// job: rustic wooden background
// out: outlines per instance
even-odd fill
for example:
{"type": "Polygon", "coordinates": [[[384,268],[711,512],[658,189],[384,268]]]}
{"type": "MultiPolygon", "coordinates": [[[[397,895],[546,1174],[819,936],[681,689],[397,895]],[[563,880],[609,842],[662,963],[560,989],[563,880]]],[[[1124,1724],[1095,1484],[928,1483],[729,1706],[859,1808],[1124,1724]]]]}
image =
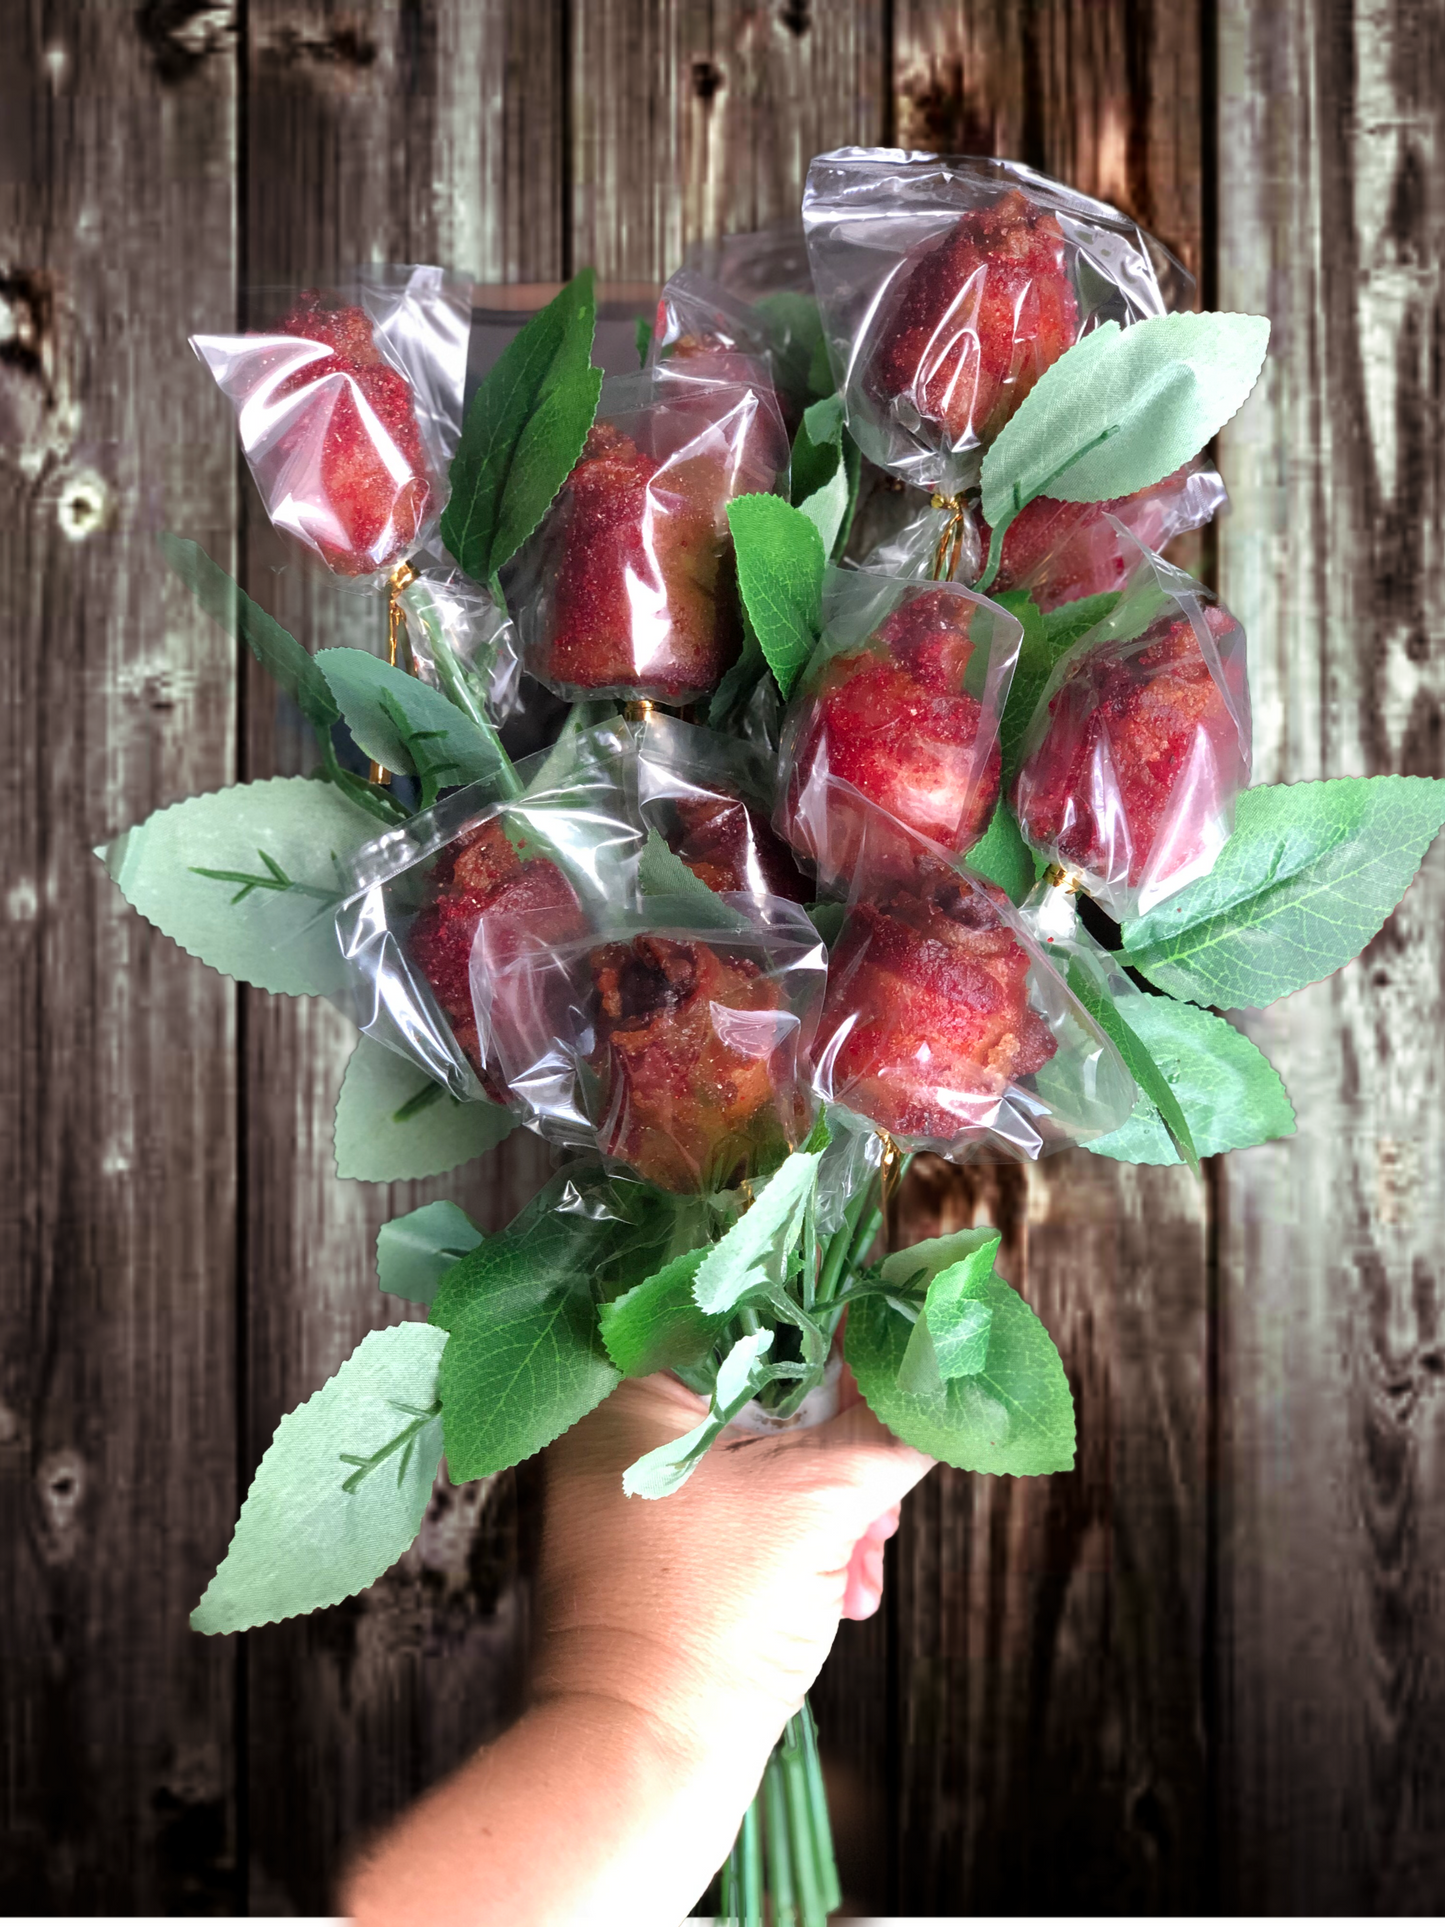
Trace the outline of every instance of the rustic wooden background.
{"type": "MultiPolygon", "coordinates": [[[[1445,362],[1445,18],[1428,0],[259,0],[11,0],[0,83],[0,602],[4,655],[3,938],[11,1043],[0,1066],[7,1280],[0,1310],[0,1903],[6,1912],[324,1912],[342,1846],[510,1717],[527,1644],[528,1475],[441,1495],[416,1550],[361,1600],[310,1620],[223,1643],[192,1637],[185,1615],[223,1548],[248,1473],[275,1423],[393,1310],[373,1288],[372,1236],[385,1217],[445,1193],[498,1226],[532,1193],[544,1157],[520,1136],[454,1183],[367,1188],[334,1179],[329,1119],[350,1037],[330,1007],[238,992],[153,935],[109,887],[89,849],[157,806],[229,780],[294,768],[303,751],[265,684],[159,574],[151,538],[164,525],[201,538],[284,619],[319,644],[359,616],[294,571],[277,577],[233,450],[232,421],[183,339],[238,319],[246,285],[293,281],[356,258],[448,261],[487,281],[552,280],[589,261],[612,280],[660,279],[696,235],[758,225],[795,207],[809,155],[849,140],[1015,155],[1113,200],[1149,223],[1199,273],[1205,304],[1267,311],[1276,325],[1266,380],[1219,450],[1235,504],[1204,558],[1251,633],[1260,780],[1442,768],[1442,366],[1445,362]]],[[[1361,962],[1250,1026],[1284,1072],[1305,1124],[1295,1141],[1215,1162],[1203,1181],[1068,1155],[1029,1172],[921,1173],[906,1204],[915,1231],[987,1217],[1004,1228],[1008,1270],[1059,1337],[1078,1392],[1083,1451],[1075,1476],[1015,1484],[937,1472],[910,1504],[880,1618],[844,1632],[818,1695],[852,1899],[907,1912],[1430,1912],[1445,1906],[1445,1339],[1442,1335],[1442,851],[1361,962]]]]}

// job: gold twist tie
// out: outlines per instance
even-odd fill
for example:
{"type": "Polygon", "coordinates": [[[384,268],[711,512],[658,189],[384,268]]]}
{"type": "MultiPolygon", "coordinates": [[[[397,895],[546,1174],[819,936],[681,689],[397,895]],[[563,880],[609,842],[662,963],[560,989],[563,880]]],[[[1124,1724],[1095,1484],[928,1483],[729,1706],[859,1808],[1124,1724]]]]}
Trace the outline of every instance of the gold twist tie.
{"type": "Polygon", "coordinates": [[[898,1183],[902,1162],[902,1155],[896,1142],[886,1130],[878,1133],[882,1143],[883,1152],[880,1170],[881,1182],[881,1208],[886,1219],[898,1183]]]}
{"type": "Polygon", "coordinates": [[[625,703],[624,714],[626,720],[633,723],[646,723],[654,709],[654,703],[648,699],[634,699],[625,703]]]}
{"type": "Polygon", "coordinates": [[[932,508],[950,511],[937,544],[931,574],[933,581],[954,580],[961,556],[966,532],[966,508],[961,497],[934,493],[931,499],[932,508]]]}
{"type": "Polygon", "coordinates": [[[1061,865],[1052,863],[1045,872],[1045,880],[1051,887],[1064,889],[1071,894],[1076,894],[1083,889],[1084,879],[1061,865]]]}
{"type": "MultiPolygon", "coordinates": [[[[405,613],[400,603],[400,595],[415,578],[416,572],[406,559],[399,562],[389,578],[387,610],[388,626],[388,664],[397,667],[401,638],[406,622],[405,613]]],[[[391,774],[379,763],[371,761],[369,774],[371,782],[383,786],[389,784],[391,774]]]]}

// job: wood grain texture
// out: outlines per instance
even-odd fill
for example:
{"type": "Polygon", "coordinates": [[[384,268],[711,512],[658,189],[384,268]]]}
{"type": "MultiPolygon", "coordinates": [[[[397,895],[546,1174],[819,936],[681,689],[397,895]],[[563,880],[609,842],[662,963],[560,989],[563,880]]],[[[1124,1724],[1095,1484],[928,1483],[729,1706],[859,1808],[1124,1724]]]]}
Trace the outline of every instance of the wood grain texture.
{"type": "MultiPolygon", "coordinates": [[[[248,9],[247,158],[243,238],[252,285],[296,282],[364,260],[436,260],[487,276],[535,279],[560,274],[560,106],[547,81],[558,76],[557,10],[510,4],[302,8],[267,0],[248,9]]],[[[525,1657],[526,1590],[517,1559],[517,1481],[453,1490],[441,1479],[420,1545],[362,1597],[337,1609],[250,1636],[248,1744],[251,1909],[326,1914],[344,1852],[517,1712],[525,1657]]],[[[283,1413],[311,1394],[370,1329],[395,1322],[400,1307],[375,1289],[374,1246],[381,1223],[434,1197],[452,1196],[489,1229],[506,1222],[537,1189],[550,1165],[540,1141],[521,1133],[464,1172],[421,1184],[382,1186],[338,1182],[330,1140],[335,1099],[356,1032],[328,1004],[249,995],[245,1032],[247,1459],[255,1463],[283,1413]]],[[[385,607],[285,558],[249,490],[245,525],[248,586],[311,649],[344,642],[381,648],[385,607]]],[[[314,752],[299,718],[254,666],[247,685],[247,775],[307,768],[314,752]]]]}
{"type": "MultiPolygon", "coordinates": [[[[1205,1504],[1207,1239],[1204,1188],[1185,1174],[1131,1169],[1075,1151],[1020,1173],[957,1173],[951,1198],[930,1170],[924,1222],[996,1223],[1006,1232],[1002,1269],[1039,1313],[1058,1343],[1076,1393],[1080,1442],[1076,1472],[1046,1481],[985,1480],[939,1468],[908,1504],[896,1554],[895,1663],[900,1756],[897,1870],[892,1903],[904,1911],[1168,1912],[1206,1907],[1203,1661],[1207,1520],[1205,1504]]],[[[1015,157],[1113,201],[1158,230],[1191,267],[1202,259],[1197,10],[1136,4],[937,5],[901,0],[894,19],[899,144],[1015,157]]]]}
{"type": "MultiPolygon", "coordinates": [[[[1441,1407],[1442,915],[1445,911],[1445,852],[1435,849],[1401,908],[1358,962],[1247,1026],[1283,1074],[1303,1122],[1297,1139],[1227,1161],[1222,1178],[1221,1641],[1219,1784],[1229,1903],[1249,1912],[1433,1913],[1445,1905],[1445,1788],[1440,1741],[1445,1649],[1439,1575],[1445,1552],[1445,1429],[1441,1407]]],[[[1222,439],[1237,511],[1220,532],[1221,585],[1250,633],[1260,781],[1393,771],[1442,775],[1441,332],[1445,45],[1432,10],[1374,5],[1246,7],[1227,0],[1220,15],[1220,302],[1269,313],[1275,326],[1264,386],[1222,439]]]]}
{"type": "Polygon", "coordinates": [[[0,1075],[7,1271],[0,1326],[0,1888],[12,1913],[226,1911],[235,1899],[232,1655],[189,1634],[185,1613],[236,1503],[234,1441],[235,993],[140,922],[105,877],[90,850],[158,807],[225,778],[234,764],[232,653],[165,582],[151,544],[179,497],[229,559],[235,498],[224,407],[184,376],[184,336],[234,295],[235,68],[229,35],[190,51],[134,26],[131,12],[61,4],[10,21],[0,223],[6,342],[0,370],[0,594],[4,633],[3,953],[11,1019],[0,1075]]]}

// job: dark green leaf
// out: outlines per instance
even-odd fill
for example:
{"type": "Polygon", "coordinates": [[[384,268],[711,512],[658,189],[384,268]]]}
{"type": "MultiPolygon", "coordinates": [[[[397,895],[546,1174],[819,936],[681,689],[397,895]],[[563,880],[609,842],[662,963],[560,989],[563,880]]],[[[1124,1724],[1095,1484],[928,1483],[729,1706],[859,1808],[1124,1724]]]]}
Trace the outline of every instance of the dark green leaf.
{"type": "Polygon", "coordinates": [[[227,633],[243,641],[284,692],[292,698],[326,743],[340,713],[324,676],[311,656],[294,637],[247,596],[196,542],[164,532],[157,540],[172,570],[186,583],[199,603],[227,633]]]}
{"type": "Polygon", "coordinates": [[[1212,872],[1123,927],[1129,960],[1156,984],[1177,997],[1222,1008],[1262,1007],[1343,967],[1374,937],[1405,891],[1445,818],[1445,780],[1385,775],[1266,787],[1247,791],[1238,799],[1235,827],[1212,872]]]}
{"type": "MultiPolygon", "coordinates": [[[[1124,1013],[1078,956],[1070,957],[1067,977],[1068,987],[1117,1048],[1136,1084],[1156,1109],[1171,1138],[1191,1170],[1198,1176],[1198,1156],[1187,1120],[1176,1095],[1141,1037],[1132,1029],[1124,1013]]],[[[1130,1011],[1136,1000],[1128,999],[1130,1011]]]]}
{"type": "Polygon", "coordinates": [[[388,769],[421,778],[423,807],[430,807],[439,789],[499,778],[505,759],[495,736],[471,720],[441,692],[361,649],[337,648],[321,651],[315,659],[336,699],[353,738],[366,755],[388,769]]]}
{"type": "Polygon", "coordinates": [[[827,557],[837,559],[846,547],[857,499],[860,477],[859,452],[844,428],[841,399],[835,394],[810,406],[803,415],[793,447],[791,476],[792,502],[817,526],[827,557]]]}
{"type": "Polygon", "coordinates": [[[985,1367],[923,1391],[904,1390],[898,1381],[915,1326],[881,1296],[869,1296],[850,1307],[844,1352],[866,1403],[892,1432],[919,1450],[967,1471],[1020,1475],[1043,1474],[1073,1467],[1075,1430],[1072,1400],[1061,1361],[1044,1327],[1018,1294],[991,1272],[968,1298],[990,1311],[985,1367]]]}
{"type": "Polygon", "coordinates": [[[405,1324],[370,1333],[323,1388],[281,1421],[243,1505],[229,1550],[190,1620],[195,1631],[225,1634],[333,1605],[368,1586],[399,1558],[415,1537],[429,1502],[441,1452],[441,1419],[436,1405],[438,1362],[447,1340],[427,1325],[405,1324]]]}
{"type": "Polygon", "coordinates": [[[470,406],[451,474],[452,493],[440,524],[447,549],[474,580],[488,583],[534,530],[577,461],[596,414],[602,376],[589,362],[595,326],[594,278],[590,268],[575,277],[544,310],[523,327],[482,382],[470,406]]]}
{"type": "Polygon", "coordinates": [[[1016,905],[1021,903],[1035,885],[1035,868],[1032,855],[1022,838],[1017,822],[1007,804],[1000,800],[986,834],[965,853],[963,860],[969,869],[999,885],[1016,905]]]}
{"type": "Polygon", "coordinates": [[[1269,339],[1269,322],[1259,316],[1183,312],[1149,318],[1123,330],[1109,321],[1081,339],[1044,373],[989,449],[981,468],[983,515],[996,535],[1027,502],[1040,495],[1073,502],[1110,501],[1154,484],[1192,458],[1237,412],[1257,380],[1269,339]]]}
{"type": "MultiPolygon", "coordinates": [[[[1295,1118],[1279,1076],[1253,1043],[1224,1019],[1198,1007],[1163,996],[1128,1000],[1129,1027],[1142,1039],[1178,1099],[1201,1158],[1294,1134],[1295,1118]]],[[[1091,1152],[1133,1163],[1165,1165],[1181,1162],[1153,1105],[1143,1097],[1130,1119],[1119,1129],[1086,1145],[1091,1152]]]]}
{"type": "Polygon", "coordinates": [[[336,1107],[333,1144],[339,1177],[377,1183],[418,1179],[441,1174],[484,1155],[509,1135],[516,1121],[504,1107],[484,1099],[462,1102],[431,1081],[419,1067],[378,1041],[362,1035],[347,1065],[336,1107]]]}
{"type": "Polygon", "coordinates": [[[710,1247],[703,1247],[678,1256],[650,1278],[599,1309],[602,1340],[613,1363],[624,1376],[637,1377],[665,1369],[688,1371],[704,1364],[727,1322],[725,1315],[710,1316],[699,1309],[693,1297],[693,1280],[710,1247]]]}
{"type": "Polygon", "coordinates": [[[816,645],[821,629],[821,601],[825,554],[819,531],[809,517],[774,495],[745,495],[730,502],[727,511],[736,551],[739,583],[747,611],[766,659],[785,698],[790,695],[797,678],[816,645]]]}
{"type": "Polygon", "coordinates": [[[478,1245],[483,1235],[457,1204],[440,1200],[386,1223],[378,1233],[376,1265],[381,1290],[419,1304],[430,1304],[444,1271],[478,1245]]]}
{"type": "Polygon", "coordinates": [[[1024,629],[1018,659],[1000,726],[1003,786],[1006,793],[1021,762],[1024,742],[1033,716],[1053,670],[1068,649],[1112,610],[1119,600],[1119,591],[1093,596],[1043,614],[1029,596],[1020,591],[1008,591],[994,598],[1020,621],[1024,629]]]}
{"type": "Polygon", "coordinates": [[[835,943],[847,918],[847,908],[845,904],[823,901],[819,901],[806,906],[808,915],[822,940],[830,947],[835,943]]]}
{"type": "Polygon", "coordinates": [[[639,363],[639,367],[645,367],[651,350],[653,335],[653,326],[651,320],[643,316],[637,316],[635,323],[635,339],[639,363]]]}

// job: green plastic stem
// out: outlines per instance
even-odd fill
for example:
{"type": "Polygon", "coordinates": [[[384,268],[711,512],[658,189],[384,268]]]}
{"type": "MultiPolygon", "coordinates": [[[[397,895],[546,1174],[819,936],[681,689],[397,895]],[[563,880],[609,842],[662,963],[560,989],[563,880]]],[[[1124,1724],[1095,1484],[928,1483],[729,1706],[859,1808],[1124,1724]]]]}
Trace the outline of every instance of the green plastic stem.
{"type": "Polygon", "coordinates": [[[768,1762],[763,1783],[766,1813],[769,1890],[773,1905],[773,1927],[799,1927],[796,1903],[788,1824],[785,1780],[778,1752],[774,1750],[768,1762]]]}

